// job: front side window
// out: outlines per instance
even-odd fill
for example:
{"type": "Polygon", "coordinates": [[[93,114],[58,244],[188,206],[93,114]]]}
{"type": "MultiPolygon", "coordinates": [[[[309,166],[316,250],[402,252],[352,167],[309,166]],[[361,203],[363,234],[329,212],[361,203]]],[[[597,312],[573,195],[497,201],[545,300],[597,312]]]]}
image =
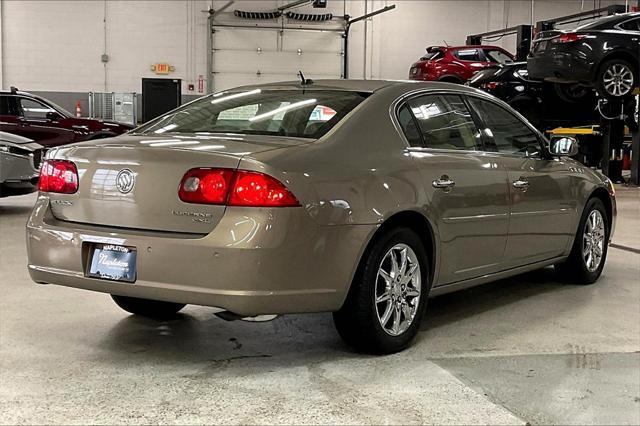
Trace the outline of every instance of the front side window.
{"type": "Polygon", "coordinates": [[[19,98],[19,102],[20,108],[22,112],[23,117],[27,119],[36,119],[41,120],[47,118],[47,114],[56,111],[44,104],[31,99],[25,98],[19,98]]]}
{"type": "Polygon", "coordinates": [[[407,103],[417,122],[424,143],[428,148],[458,150],[480,150],[480,136],[469,111],[460,96],[454,95],[425,95],[410,99],[407,103]]]}
{"type": "Polygon", "coordinates": [[[538,155],[541,149],[540,142],[537,134],[518,118],[510,112],[503,108],[491,102],[474,98],[469,98],[470,102],[476,110],[487,126],[487,132],[492,139],[492,143],[487,143],[489,149],[494,151],[527,156],[538,155]]]}
{"type": "Polygon", "coordinates": [[[208,96],[160,117],[136,130],[136,133],[153,135],[167,133],[229,133],[318,138],[325,134],[349,112],[364,100],[369,95],[350,91],[302,89],[296,90],[253,89],[251,90],[223,92],[208,96]]]}
{"type": "Polygon", "coordinates": [[[479,49],[464,49],[462,50],[458,50],[454,52],[454,54],[458,59],[468,61],[481,61],[483,60],[479,49]]]}
{"type": "Polygon", "coordinates": [[[513,62],[512,58],[504,52],[500,50],[494,49],[485,49],[484,51],[488,61],[497,63],[501,64],[505,64],[513,62]]]}

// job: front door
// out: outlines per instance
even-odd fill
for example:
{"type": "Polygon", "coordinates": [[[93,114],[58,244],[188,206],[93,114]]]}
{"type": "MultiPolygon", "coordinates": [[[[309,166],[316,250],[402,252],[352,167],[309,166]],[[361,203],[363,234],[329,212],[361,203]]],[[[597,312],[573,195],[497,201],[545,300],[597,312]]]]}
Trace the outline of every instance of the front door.
{"type": "Polygon", "coordinates": [[[406,101],[399,111],[398,119],[412,147],[408,151],[419,167],[427,196],[427,208],[436,224],[439,239],[438,254],[440,260],[438,278],[435,285],[449,284],[495,272],[501,269],[502,257],[507,239],[509,198],[506,172],[495,162],[485,156],[480,135],[462,98],[457,95],[430,95],[418,95],[406,101]]]}
{"type": "Polygon", "coordinates": [[[571,242],[578,198],[572,192],[571,177],[573,173],[568,165],[560,159],[547,159],[543,154],[541,136],[514,114],[496,103],[484,99],[469,97],[470,103],[481,119],[487,138],[487,151],[493,151],[494,161],[507,171],[511,204],[509,234],[505,254],[505,266],[509,268],[537,262],[560,256],[571,242]]]}
{"type": "Polygon", "coordinates": [[[62,117],[53,109],[47,105],[32,98],[19,96],[15,98],[17,103],[19,116],[18,119],[18,125],[15,133],[33,140],[46,147],[51,147],[71,143],[75,141],[75,134],[73,130],[61,127],[59,121],[62,117]]]}

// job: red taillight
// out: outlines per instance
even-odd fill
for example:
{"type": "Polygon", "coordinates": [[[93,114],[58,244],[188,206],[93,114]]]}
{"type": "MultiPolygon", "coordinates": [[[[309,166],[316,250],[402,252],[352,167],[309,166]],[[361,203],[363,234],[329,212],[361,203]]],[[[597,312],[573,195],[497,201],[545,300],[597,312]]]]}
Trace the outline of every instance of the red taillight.
{"type": "Polygon", "coordinates": [[[45,192],[72,194],[78,190],[78,176],[77,169],[74,163],[70,161],[60,160],[47,160],[42,163],[38,187],[39,190],[45,192]]]}
{"type": "Polygon", "coordinates": [[[236,174],[232,189],[229,198],[229,205],[240,206],[271,207],[288,207],[299,206],[299,202],[295,197],[281,182],[270,176],[256,172],[238,170],[236,174]]]}
{"type": "Polygon", "coordinates": [[[202,168],[189,170],[182,179],[179,190],[179,197],[182,201],[190,203],[261,207],[291,207],[300,205],[294,195],[280,182],[276,179],[263,173],[241,170],[235,171],[227,169],[210,169],[202,168]]]}
{"type": "Polygon", "coordinates": [[[554,39],[554,42],[559,43],[566,43],[578,41],[582,39],[586,38],[586,35],[582,35],[575,33],[563,33],[565,34],[561,34],[558,38],[554,39]]]}
{"type": "Polygon", "coordinates": [[[503,82],[486,82],[488,83],[483,83],[480,87],[483,89],[487,90],[491,90],[495,89],[504,84],[503,82]]]}
{"type": "Polygon", "coordinates": [[[225,204],[228,196],[231,180],[234,174],[233,170],[225,169],[192,169],[187,172],[182,179],[179,190],[179,197],[182,201],[190,203],[213,204],[225,204]]]}

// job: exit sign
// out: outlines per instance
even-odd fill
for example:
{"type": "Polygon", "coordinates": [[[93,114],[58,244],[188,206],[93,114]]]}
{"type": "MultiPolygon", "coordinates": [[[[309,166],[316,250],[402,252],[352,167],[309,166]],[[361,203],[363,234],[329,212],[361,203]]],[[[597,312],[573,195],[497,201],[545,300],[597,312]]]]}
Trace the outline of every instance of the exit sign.
{"type": "Polygon", "coordinates": [[[151,65],[151,70],[155,72],[157,74],[161,74],[165,75],[170,73],[174,71],[175,69],[174,67],[166,63],[158,63],[151,65]]]}

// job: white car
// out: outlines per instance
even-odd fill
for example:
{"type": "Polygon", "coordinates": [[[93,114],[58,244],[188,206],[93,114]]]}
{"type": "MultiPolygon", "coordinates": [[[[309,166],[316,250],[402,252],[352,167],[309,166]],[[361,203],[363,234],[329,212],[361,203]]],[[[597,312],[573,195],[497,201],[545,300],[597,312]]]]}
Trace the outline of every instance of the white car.
{"type": "Polygon", "coordinates": [[[44,153],[43,147],[30,139],[0,131],[0,197],[28,194],[37,190],[37,185],[40,171],[40,166],[44,153]]]}

